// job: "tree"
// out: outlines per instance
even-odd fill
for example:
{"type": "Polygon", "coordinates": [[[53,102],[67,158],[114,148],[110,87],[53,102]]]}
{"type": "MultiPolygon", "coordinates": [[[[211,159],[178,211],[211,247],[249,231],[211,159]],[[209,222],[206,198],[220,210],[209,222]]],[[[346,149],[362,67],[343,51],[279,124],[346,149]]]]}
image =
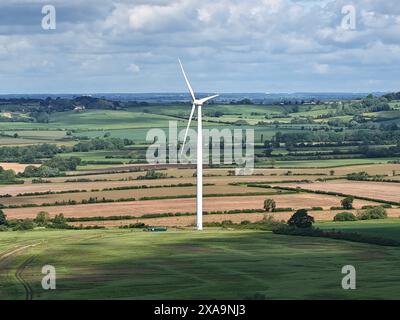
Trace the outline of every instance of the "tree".
{"type": "Polygon", "coordinates": [[[377,207],[373,207],[366,209],[368,210],[358,212],[357,217],[358,219],[362,220],[381,219],[386,219],[387,217],[387,213],[384,207],[379,206],[377,207]]]}
{"type": "Polygon", "coordinates": [[[49,213],[42,211],[38,213],[35,219],[35,222],[40,226],[45,226],[49,223],[50,219],[50,217],[49,213]]]}
{"type": "Polygon", "coordinates": [[[20,231],[31,230],[35,228],[35,224],[33,220],[29,219],[23,219],[25,220],[18,221],[16,225],[13,228],[14,231],[20,231]]]}
{"type": "Polygon", "coordinates": [[[56,214],[53,220],[53,224],[56,225],[64,225],[66,224],[66,220],[63,214],[61,213],[57,215],[56,214]]]}
{"type": "Polygon", "coordinates": [[[334,176],[335,175],[335,171],[334,170],[330,170],[330,176],[334,176]]]}
{"type": "Polygon", "coordinates": [[[2,210],[0,210],[0,225],[6,225],[7,223],[7,221],[6,216],[2,210]]]}
{"type": "Polygon", "coordinates": [[[5,170],[2,168],[1,167],[0,174],[0,182],[6,182],[4,183],[10,182],[14,182],[16,180],[16,176],[15,172],[11,169],[7,170],[5,170]]]}
{"type": "Polygon", "coordinates": [[[314,219],[313,217],[308,215],[308,213],[306,209],[301,209],[296,211],[288,221],[287,224],[292,227],[303,228],[311,228],[313,223],[314,223],[314,219]]]}
{"type": "Polygon", "coordinates": [[[347,197],[341,200],[342,209],[343,208],[349,210],[349,209],[353,209],[353,205],[354,197],[350,196],[351,197],[347,197]]]}
{"type": "Polygon", "coordinates": [[[270,212],[271,212],[275,211],[276,207],[276,203],[275,200],[271,199],[266,199],[264,202],[264,207],[265,211],[270,212]]]}

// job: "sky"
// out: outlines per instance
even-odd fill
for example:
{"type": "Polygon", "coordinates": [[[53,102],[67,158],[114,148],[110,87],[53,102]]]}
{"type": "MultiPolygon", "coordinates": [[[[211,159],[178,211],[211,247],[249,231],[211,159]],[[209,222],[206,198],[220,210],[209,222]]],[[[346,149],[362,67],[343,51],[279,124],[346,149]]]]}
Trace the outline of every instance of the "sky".
{"type": "Polygon", "coordinates": [[[155,92],[184,92],[186,88],[179,68],[178,57],[182,61],[194,89],[199,92],[265,92],[272,93],[295,92],[355,92],[400,91],[400,7],[396,0],[229,0],[45,0],[2,0],[0,4],[0,93],[132,93],[155,92]],[[55,9],[55,29],[43,28],[42,21],[49,22],[47,12],[41,13],[44,5],[52,5],[55,9]]]}

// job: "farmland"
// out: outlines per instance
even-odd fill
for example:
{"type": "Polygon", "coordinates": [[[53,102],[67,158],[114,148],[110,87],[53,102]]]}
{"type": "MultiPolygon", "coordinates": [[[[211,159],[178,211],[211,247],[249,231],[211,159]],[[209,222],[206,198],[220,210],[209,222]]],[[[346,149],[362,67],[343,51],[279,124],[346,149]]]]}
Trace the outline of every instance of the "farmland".
{"type": "MultiPolygon", "coordinates": [[[[397,101],[390,101],[391,110],[371,111],[371,106],[385,104],[383,98],[336,102],[253,104],[212,104],[205,108],[205,128],[254,129],[255,168],[251,176],[234,175],[235,164],[207,165],[204,171],[204,212],[205,232],[194,232],[196,195],[196,172],[194,166],[172,163],[151,165],[146,162],[146,152],[152,141],[146,141],[147,132],[155,127],[168,131],[170,121],[177,121],[178,130],[183,130],[190,110],[186,104],[143,104],[86,98],[91,107],[80,113],[64,107],[77,102],[52,100],[53,110],[47,114],[45,123],[39,122],[25,105],[21,113],[16,105],[3,105],[0,126],[0,165],[6,173],[0,183],[0,206],[12,226],[21,224],[25,231],[12,227],[0,233],[0,298],[23,299],[121,298],[134,299],[191,299],[198,298],[235,299],[254,298],[257,294],[267,299],[322,299],[399,298],[399,287],[394,280],[400,275],[395,266],[399,264],[400,252],[398,248],[322,238],[300,237],[273,234],[270,230],[246,229],[245,224],[256,224],[270,216],[275,221],[288,221],[296,210],[306,209],[315,220],[315,226],[324,230],[332,229],[397,240],[400,226],[400,189],[399,138],[397,101]],[[369,208],[385,206],[387,219],[365,221],[333,222],[335,215],[345,211],[357,216],[369,208]],[[351,292],[340,289],[341,265],[354,264],[358,267],[359,290],[351,292]],[[42,291],[40,285],[40,267],[45,264],[56,265],[58,275],[57,290],[53,292],[42,291]],[[54,220],[62,214],[66,224],[62,228],[40,226],[36,219],[39,213],[48,215],[48,219],[54,220]],[[168,227],[168,231],[160,233],[140,232],[133,224],[168,227]],[[268,212],[264,207],[265,199],[273,200],[277,208],[268,212]],[[351,208],[344,208],[342,202],[348,196],[354,197],[351,208]],[[31,292],[27,294],[20,282],[21,278],[29,284],[31,292]],[[372,256],[380,258],[373,261],[368,259],[372,256]]],[[[40,108],[35,102],[31,108],[40,108]]]]}
{"type": "Polygon", "coordinates": [[[297,187],[298,186],[315,191],[316,190],[339,192],[351,195],[357,196],[361,196],[380,199],[389,201],[398,202],[400,201],[400,185],[395,183],[375,182],[364,182],[344,181],[336,180],[323,183],[297,184],[288,184],[287,186],[297,187]]]}
{"type": "Polygon", "coordinates": [[[399,298],[398,282],[393,280],[399,277],[400,258],[398,249],[323,239],[315,239],[303,237],[277,236],[267,232],[211,230],[199,234],[188,231],[173,231],[163,234],[153,234],[120,230],[98,231],[40,231],[21,233],[1,233],[1,252],[25,248],[1,261],[2,267],[0,273],[2,287],[0,298],[23,299],[26,294],[14,277],[13,270],[24,264],[23,278],[30,284],[30,293],[33,299],[102,299],[106,298],[123,299],[235,299],[253,298],[257,293],[269,299],[362,299],[399,298]],[[44,264],[59,265],[57,290],[45,291],[40,288],[41,268],[44,264]],[[358,268],[358,290],[346,291],[341,288],[341,266],[350,263],[358,268]],[[371,255],[377,259],[370,260],[371,255]]]}

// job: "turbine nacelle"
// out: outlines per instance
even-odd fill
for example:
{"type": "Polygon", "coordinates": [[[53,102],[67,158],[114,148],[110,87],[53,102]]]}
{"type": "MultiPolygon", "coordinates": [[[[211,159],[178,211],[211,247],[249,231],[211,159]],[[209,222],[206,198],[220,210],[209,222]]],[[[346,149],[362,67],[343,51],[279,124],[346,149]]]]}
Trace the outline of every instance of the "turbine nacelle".
{"type": "Polygon", "coordinates": [[[219,96],[220,95],[212,95],[214,96],[210,96],[202,99],[195,99],[193,102],[193,104],[197,106],[201,106],[208,101],[213,99],[219,96]]]}

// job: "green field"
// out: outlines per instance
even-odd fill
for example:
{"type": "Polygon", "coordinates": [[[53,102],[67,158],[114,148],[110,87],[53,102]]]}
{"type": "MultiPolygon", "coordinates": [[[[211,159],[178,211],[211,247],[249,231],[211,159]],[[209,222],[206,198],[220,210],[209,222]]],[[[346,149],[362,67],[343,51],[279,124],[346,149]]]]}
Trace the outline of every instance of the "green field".
{"type": "MultiPolygon", "coordinates": [[[[301,160],[285,161],[276,161],[274,166],[278,168],[325,168],[345,166],[372,164],[387,163],[390,161],[397,160],[394,158],[359,158],[357,159],[338,159],[316,160],[305,160],[299,161],[301,160]]],[[[255,164],[258,166],[270,166],[270,162],[268,160],[264,161],[260,161],[255,164]]]]}
{"type": "Polygon", "coordinates": [[[274,235],[270,232],[252,231],[227,231],[212,229],[203,232],[183,231],[170,231],[163,233],[130,232],[113,229],[96,231],[54,231],[8,232],[0,233],[0,299],[24,299],[32,295],[33,299],[182,299],[237,299],[250,298],[260,294],[269,299],[400,299],[399,276],[400,252],[398,248],[385,247],[325,239],[274,235]],[[341,268],[349,263],[357,268],[357,290],[346,291],[341,288],[341,268]],[[54,265],[57,273],[57,290],[46,291],[41,288],[41,268],[47,264],[54,265]],[[23,249],[4,258],[2,253],[33,244],[37,246],[23,249]],[[28,287],[24,287],[20,281],[27,283],[28,287]]]}
{"type": "Polygon", "coordinates": [[[400,219],[392,218],[393,219],[373,220],[362,221],[348,222],[320,222],[316,225],[323,229],[335,229],[350,232],[355,232],[373,236],[378,237],[382,237],[396,240],[400,240],[400,219]]]}

